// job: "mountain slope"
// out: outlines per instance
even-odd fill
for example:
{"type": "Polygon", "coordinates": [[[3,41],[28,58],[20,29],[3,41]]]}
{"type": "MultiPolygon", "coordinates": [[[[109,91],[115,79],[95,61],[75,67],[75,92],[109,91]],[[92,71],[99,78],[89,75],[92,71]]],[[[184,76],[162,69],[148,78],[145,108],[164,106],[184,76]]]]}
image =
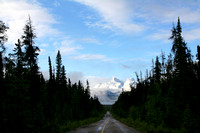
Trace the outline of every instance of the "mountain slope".
{"type": "Polygon", "coordinates": [[[124,82],[119,79],[115,77],[112,77],[112,79],[110,81],[102,83],[97,84],[92,88],[91,89],[91,94],[93,95],[97,95],[99,99],[102,104],[113,104],[115,102],[122,91],[122,90],[125,91],[129,91],[131,90],[130,85],[135,85],[135,80],[132,78],[127,79],[125,82],[124,82]]]}

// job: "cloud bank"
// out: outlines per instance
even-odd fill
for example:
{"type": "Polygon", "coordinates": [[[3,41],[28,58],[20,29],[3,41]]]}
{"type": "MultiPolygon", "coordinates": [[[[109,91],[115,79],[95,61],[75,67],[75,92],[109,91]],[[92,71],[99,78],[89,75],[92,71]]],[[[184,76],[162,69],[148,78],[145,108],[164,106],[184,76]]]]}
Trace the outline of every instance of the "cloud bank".
{"type": "Polygon", "coordinates": [[[41,6],[37,1],[21,0],[0,0],[0,15],[1,13],[0,19],[2,20],[8,25],[9,29],[7,33],[9,40],[8,39],[8,44],[14,44],[17,40],[17,39],[21,37],[26,20],[28,20],[28,15],[30,15],[32,20],[33,20],[33,24],[36,28],[36,31],[38,38],[46,36],[55,34],[59,34],[59,31],[53,28],[52,25],[58,22],[54,19],[54,18],[53,14],[50,13],[48,9],[41,6]]]}
{"type": "MultiPolygon", "coordinates": [[[[118,33],[122,32],[131,34],[135,34],[143,32],[150,30],[155,31],[149,37],[149,39],[156,40],[163,40],[163,39],[167,40],[169,35],[168,36],[169,30],[167,26],[167,29],[164,28],[166,25],[173,22],[176,22],[178,17],[180,17],[182,23],[187,24],[194,24],[200,26],[199,21],[200,23],[200,0],[189,0],[191,1],[177,0],[178,1],[170,0],[163,1],[153,0],[150,1],[146,0],[106,0],[73,0],[92,9],[97,13],[95,14],[100,16],[100,18],[95,20],[88,19],[88,21],[84,23],[90,27],[99,27],[103,29],[108,29],[114,31],[118,33]]],[[[200,29],[193,27],[193,29],[186,30],[184,34],[186,39],[191,40],[200,39],[199,32],[200,34],[200,29]],[[191,37],[191,31],[195,35],[191,37]]]]}

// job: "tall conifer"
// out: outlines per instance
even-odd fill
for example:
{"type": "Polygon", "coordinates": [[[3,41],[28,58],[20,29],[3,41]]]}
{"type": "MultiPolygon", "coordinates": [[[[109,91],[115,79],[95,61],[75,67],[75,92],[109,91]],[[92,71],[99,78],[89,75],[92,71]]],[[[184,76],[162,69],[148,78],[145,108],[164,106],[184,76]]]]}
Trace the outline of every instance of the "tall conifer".
{"type": "Polygon", "coordinates": [[[60,83],[61,78],[61,74],[62,60],[61,55],[59,50],[58,50],[56,58],[56,79],[57,83],[60,83]]]}
{"type": "Polygon", "coordinates": [[[160,64],[158,56],[156,56],[155,69],[154,67],[155,80],[158,82],[160,82],[161,74],[161,62],[160,64]]]}
{"type": "Polygon", "coordinates": [[[53,79],[52,68],[50,56],[48,57],[49,69],[49,80],[51,81],[53,79]]]}
{"type": "Polygon", "coordinates": [[[37,64],[37,60],[38,60],[37,56],[39,55],[39,51],[40,51],[39,47],[33,45],[35,44],[34,40],[36,37],[36,35],[34,31],[35,30],[33,24],[32,26],[32,22],[30,17],[29,15],[29,19],[28,19],[26,24],[25,25],[24,30],[24,34],[22,35],[22,39],[23,41],[22,42],[25,47],[25,57],[27,64],[28,68],[30,68],[32,74],[38,74],[38,70],[39,68],[37,64]]]}
{"type": "Polygon", "coordinates": [[[15,44],[16,47],[15,47],[13,51],[16,53],[12,54],[16,57],[16,71],[17,77],[21,78],[22,77],[23,69],[24,64],[25,66],[24,61],[24,56],[25,54],[22,50],[22,46],[23,46],[20,40],[18,38],[18,42],[16,43],[15,44]]]}

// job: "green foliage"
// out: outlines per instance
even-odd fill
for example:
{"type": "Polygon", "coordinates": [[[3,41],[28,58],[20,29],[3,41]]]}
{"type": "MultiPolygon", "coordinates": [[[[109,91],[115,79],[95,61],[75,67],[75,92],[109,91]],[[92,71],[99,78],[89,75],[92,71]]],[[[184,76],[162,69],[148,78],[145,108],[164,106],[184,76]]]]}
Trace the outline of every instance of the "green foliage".
{"type": "Polygon", "coordinates": [[[88,125],[97,121],[101,120],[104,114],[103,112],[102,114],[97,117],[93,117],[82,120],[76,121],[70,121],[65,124],[63,124],[59,126],[60,130],[58,131],[63,132],[64,132],[76,129],[77,128],[83,126],[88,125]]]}
{"type": "MultiPolygon", "coordinates": [[[[139,78],[138,74],[136,73],[137,80],[138,82],[136,87],[132,87],[131,92],[122,92],[118,99],[112,107],[112,111],[117,118],[131,126],[138,128],[143,132],[199,132],[200,119],[199,115],[200,109],[199,105],[200,99],[199,82],[200,84],[199,71],[200,71],[199,62],[197,63],[191,60],[192,56],[182,36],[182,30],[179,17],[178,19],[177,26],[172,28],[172,36],[169,38],[173,41],[172,50],[174,55],[170,54],[166,62],[163,54],[161,55],[162,59],[162,63],[159,62],[159,58],[156,56],[156,61],[151,70],[153,72],[152,77],[147,75],[145,79],[139,78]]],[[[199,59],[199,51],[198,49],[197,59],[199,59]]]]}
{"type": "Polygon", "coordinates": [[[58,52],[56,60],[56,78],[55,76],[55,72],[52,68],[50,56],[48,59],[49,67],[49,80],[46,81],[43,76],[39,71],[39,68],[37,62],[39,53],[39,48],[33,44],[36,37],[32,23],[30,17],[24,28],[24,33],[22,37],[22,43],[19,39],[15,45],[14,52],[7,57],[3,57],[2,51],[0,54],[0,122],[0,131],[4,133],[17,132],[33,132],[31,133],[47,132],[51,133],[64,132],[67,130],[73,129],[81,125],[96,121],[101,117],[104,110],[97,97],[90,97],[90,90],[89,83],[87,80],[87,86],[88,87],[84,88],[81,82],[75,83],[73,85],[68,77],[68,83],[67,80],[65,67],[62,63],[61,55],[59,51],[58,52]]]}
{"type": "Polygon", "coordinates": [[[128,125],[129,126],[134,128],[142,133],[178,133],[183,132],[183,130],[179,130],[175,129],[167,128],[161,125],[157,126],[156,126],[152,123],[148,123],[144,121],[142,121],[139,119],[135,119],[135,120],[128,118],[127,119],[123,118],[119,118],[115,117],[116,118],[120,121],[128,125]]]}

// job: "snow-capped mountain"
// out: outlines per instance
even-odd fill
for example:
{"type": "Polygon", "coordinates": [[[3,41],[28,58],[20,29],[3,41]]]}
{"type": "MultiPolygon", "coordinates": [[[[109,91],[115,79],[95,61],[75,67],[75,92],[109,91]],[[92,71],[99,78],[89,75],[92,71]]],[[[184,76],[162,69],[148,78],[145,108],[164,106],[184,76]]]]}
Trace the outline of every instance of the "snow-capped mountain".
{"type": "Polygon", "coordinates": [[[108,82],[102,83],[100,83],[94,86],[96,87],[93,88],[109,89],[107,88],[111,89],[115,89],[122,88],[124,83],[120,80],[115,77],[112,77],[112,80],[108,82]]]}
{"type": "Polygon", "coordinates": [[[115,77],[111,77],[113,78],[111,80],[107,82],[101,83],[96,84],[92,89],[91,87],[91,91],[92,95],[97,95],[99,99],[102,104],[113,104],[115,102],[122,91],[122,90],[125,91],[129,91],[131,90],[130,85],[135,85],[136,83],[134,79],[132,78],[127,79],[124,83],[122,80],[121,80],[115,77]]]}
{"type": "Polygon", "coordinates": [[[131,91],[131,87],[129,86],[135,86],[136,84],[135,80],[132,78],[128,78],[124,83],[123,87],[124,91],[131,91]]]}

